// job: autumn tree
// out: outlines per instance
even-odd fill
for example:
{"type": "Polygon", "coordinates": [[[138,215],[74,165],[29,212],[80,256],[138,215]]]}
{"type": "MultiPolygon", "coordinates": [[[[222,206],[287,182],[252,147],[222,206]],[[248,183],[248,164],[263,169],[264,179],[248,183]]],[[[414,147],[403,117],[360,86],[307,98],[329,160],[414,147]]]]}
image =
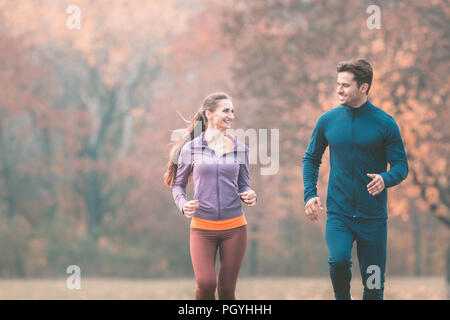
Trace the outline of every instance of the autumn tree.
{"type": "MultiPolygon", "coordinates": [[[[235,1],[229,11],[224,28],[229,35],[236,54],[236,60],[234,68],[237,90],[248,102],[268,126],[283,128],[280,157],[285,159],[284,165],[299,167],[314,124],[319,115],[337,104],[333,98],[335,86],[335,67],[338,61],[358,56],[366,57],[373,63],[375,71],[374,83],[370,98],[396,119],[402,132],[409,159],[410,177],[399,187],[390,192],[397,201],[389,201],[390,211],[393,215],[407,215],[418,207],[420,211],[431,213],[447,227],[449,222],[448,191],[448,164],[449,152],[448,127],[444,124],[448,118],[448,74],[448,46],[449,33],[446,23],[450,11],[445,1],[434,1],[430,3],[397,1],[380,2],[382,29],[370,29],[367,24],[369,16],[366,11],[370,3],[358,1],[300,1],[280,0],[271,2],[249,1],[235,1]]],[[[284,194],[292,195],[287,210],[302,211],[301,190],[295,186],[301,184],[298,174],[293,176],[294,170],[281,171],[278,189],[284,194]]],[[[327,154],[318,185],[326,188],[327,154]]]]}
{"type": "MultiPolygon", "coordinates": [[[[15,38],[8,35],[4,24],[0,23],[1,34],[0,39],[0,82],[3,92],[0,98],[0,218],[2,222],[1,238],[3,257],[0,263],[0,274],[10,274],[16,276],[26,276],[30,271],[26,261],[33,249],[31,243],[41,247],[31,231],[31,226],[36,224],[44,216],[52,216],[56,210],[56,205],[49,195],[54,189],[49,177],[41,172],[38,168],[44,163],[41,154],[41,147],[45,150],[45,143],[41,146],[41,139],[36,137],[42,133],[37,120],[43,113],[43,106],[49,99],[41,90],[40,79],[49,72],[44,65],[38,65],[31,54],[33,48],[26,45],[23,38],[15,38]]],[[[0,12],[2,18],[4,12],[0,12]]]]}
{"type": "Polygon", "coordinates": [[[168,39],[183,27],[183,10],[177,7],[177,1],[167,1],[163,4],[152,1],[141,2],[137,11],[133,1],[124,0],[111,2],[75,1],[80,13],[80,30],[66,27],[69,14],[65,14],[68,7],[64,2],[45,1],[35,4],[25,1],[4,5],[3,9],[10,22],[15,21],[10,31],[16,35],[22,35],[35,44],[39,60],[52,65],[55,85],[53,109],[64,113],[65,129],[62,133],[66,157],[65,172],[67,180],[83,201],[86,209],[86,228],[89,235],[94,241],[98,240],[102,220],[105,215],[116,211],[123,205],[130,187],[129,182],[114,180],[114,167],[131,151],[133,138],[133,110],[141,109],[151,114],[153,106],[152,84],[163,69],[162,57],[166,49],[168,39]]]}

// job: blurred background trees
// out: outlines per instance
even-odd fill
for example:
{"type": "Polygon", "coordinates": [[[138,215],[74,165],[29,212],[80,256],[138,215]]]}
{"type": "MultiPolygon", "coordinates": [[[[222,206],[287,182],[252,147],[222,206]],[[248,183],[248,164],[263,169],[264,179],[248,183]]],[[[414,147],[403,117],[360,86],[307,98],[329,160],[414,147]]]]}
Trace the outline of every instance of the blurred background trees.
{"type": "MultiPolygon", "coordinates": [[[[376,1],[381,9],[381,29],[367,29],[369,1],[243,1],[127,1],[73,1],[81,10],[81,30],[69,30],[66,25],[68,1],[29,1],[0,2],[0,82],[2,89],[0,100],[0,275],[4,277],[62,276],[69,264],[78,264],[85,275],[118,276],[180,276],[193,275],[189,259],[188,220],[180,215],[162,178],[167,163],[172,131],[186,125],[177,113],[188,119],[193,115],[206,95],[214,91],[227,91],[233,96],[236,114],[235,128],[280,129],[279,170],[276,175],[261,175],[261,164],[251,165],[251,184],[258,193],[258,207],[245,209],[250,228],[248,249],[242,275],[327,275],[327,251],[323,233],[325,218],[314,224],[305,219],[303,209],[302,158],[316,121],[321,114],[337,105],[335,97],[335,69],[338,62],[356,56],[367,57],[374,65],[374,80],[370,95],[371,101],[394,117],[401,129],[409,159],[410,174],[402,184],[389,190],[389,226],[388,273],[400,275],[443,275],[449,242],[449,133],[448,82],[449,60],[449,7],[447,1],[376,1]]],[[[329,168],[327,151],[323,159],[318,188],[321,198],[325,200],[329,168]]]]}

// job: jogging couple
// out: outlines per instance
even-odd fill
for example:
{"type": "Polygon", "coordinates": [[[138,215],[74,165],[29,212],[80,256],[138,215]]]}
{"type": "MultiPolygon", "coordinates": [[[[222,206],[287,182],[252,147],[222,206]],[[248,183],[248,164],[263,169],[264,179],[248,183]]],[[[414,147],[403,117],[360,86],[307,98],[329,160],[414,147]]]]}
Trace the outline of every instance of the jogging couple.
{"type": "MultiPolygon", "coordinates": [[[[350,291],[351,271],[351,252],[355,240],[364,290],[363,299],[383,299],[387,233],[387,188],[398,184],[407,177],[408,169],[406,154],[399,129],[393,118],[368,100],[373,75],[372,66],[365,59],[354,59],[337,64],[337,92],[340,104],[320,116],[316,124],[303,159],[303,175],[305,210],[306,217],[315,222],[324,208],[317,192],[317,182],[322,156],[326,148],[330,148],[330,172],[327,197],[326,240],[329,251],[329,270],[336,300],[351,299],[350,291]]],[[[235,300],[235,287],[246,249],[247,239],[247,223],[240,203],[255,207],[257,200],[256,192],[249,186],[249,148],[235,137],[227,134],[226,130],[231,128],[234,117],[234,107],[230,96],[224,93],[215,93],[206,97],[201,108],[192,119],[187,134],[178,141],[171,150],[165,181],[172,188],[174,201],[182,214],[191,220],[190,231],[190,252],[197,285],[195,299],[215,299],[216,288],[220,300],[235,300]],[[186,186],[192,179],[194,186],[194,200],[186,199],[186,186]],[[215,269],[217,249],[220,255],[220,268],[217,280],[215,269]]]]}

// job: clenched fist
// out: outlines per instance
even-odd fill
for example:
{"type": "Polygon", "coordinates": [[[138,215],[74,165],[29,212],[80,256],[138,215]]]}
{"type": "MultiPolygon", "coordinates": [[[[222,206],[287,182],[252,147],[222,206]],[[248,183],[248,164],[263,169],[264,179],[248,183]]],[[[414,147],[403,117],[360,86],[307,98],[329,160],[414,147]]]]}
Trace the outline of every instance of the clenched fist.
{"type": "Polygon", "coordinates": [[[306,203],[305,208],[306,215],[309,220],[313,221],[317,221],[319,213],[323,208],[319,197],[313,197],[306,203]]]}
{"type": "Polygon", "coordinates": [[[240,195],[243,201],[250,207],[255,206],[256,204],[257,199],[256,192],[252,190],[249,190],[243,193],[240,193],[240,195]]]}
{"type": "Polygon", "coordinates": [[[369,193],[373,196],[375,196],[382,192],[385,188],[384,180],[381,175],[368,173],[367,176],[373,179],[367,186],[367,189],[369,193]]]}
{"type": "Polygon", "coordinates": [[[185,216],[188,218],[192,218],[192,217],[199,205],[199,203],[198,205],[199,200],[192,200],[184,203],[183,208],[184,217],[185,216]]]}

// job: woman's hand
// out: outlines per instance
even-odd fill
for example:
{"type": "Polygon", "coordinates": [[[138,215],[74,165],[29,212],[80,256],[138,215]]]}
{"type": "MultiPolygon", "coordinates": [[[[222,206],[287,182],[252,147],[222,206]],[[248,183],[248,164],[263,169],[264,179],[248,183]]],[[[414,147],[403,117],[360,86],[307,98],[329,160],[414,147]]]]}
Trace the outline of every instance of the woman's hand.
{"type": "Polygon", "coordinates": [[[184,215],[188,218],[192,218],[192,217],[199,205],[198,204],[199,200],[192,200],[184,203],[183,207],[183,211],[184,215]]]}
{"type": "Polygon", "coordinates": [[[251,190],[249,190],[247,191],[239,194],[244,202],[250,207],[255,206],[256,204],[257,197],[255,191],[251,190]]]}

